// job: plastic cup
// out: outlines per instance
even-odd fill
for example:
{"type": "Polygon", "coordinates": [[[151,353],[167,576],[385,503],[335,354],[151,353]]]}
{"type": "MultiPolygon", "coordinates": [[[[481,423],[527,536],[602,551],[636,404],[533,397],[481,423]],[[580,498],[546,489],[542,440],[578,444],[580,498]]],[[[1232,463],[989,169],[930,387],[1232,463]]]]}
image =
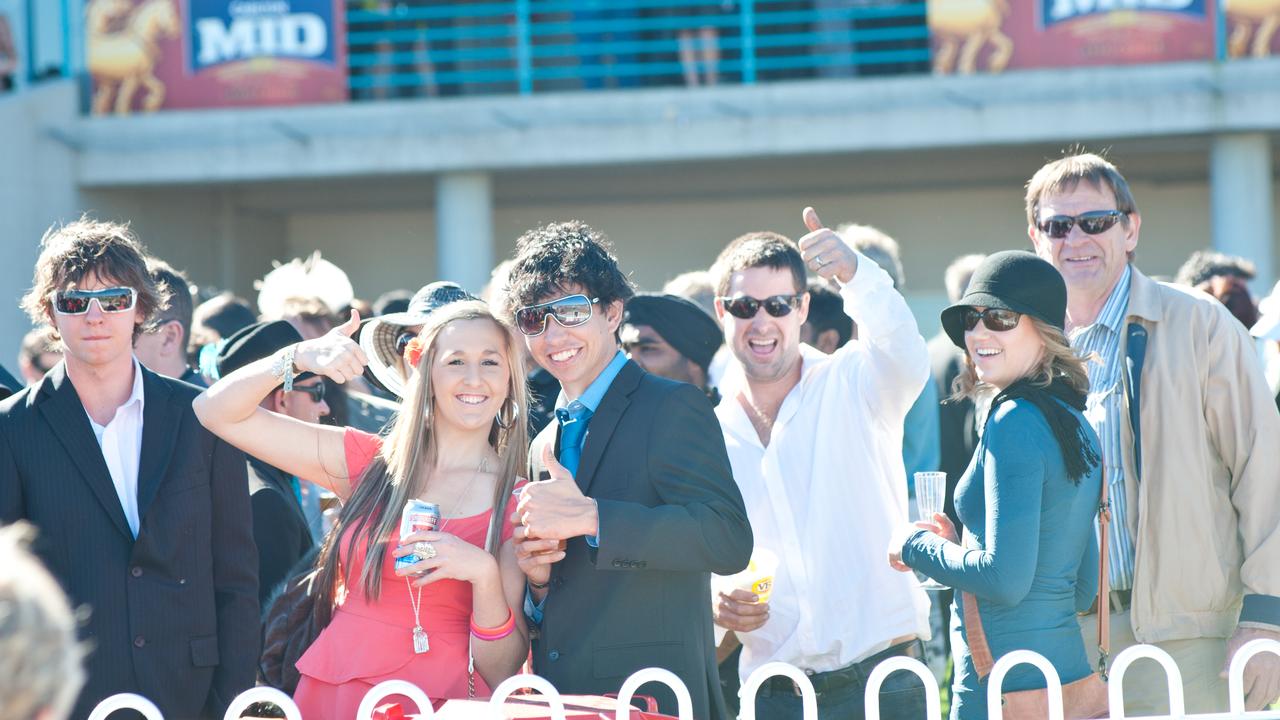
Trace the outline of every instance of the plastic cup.
{"type": "Polygon", "coordinates": [[[756,548],[753,552],[747,568],[740,572],[729,576],[713,575],[712,586],[714,591],[726,594],[738,589],[753,593],[759,598],[758,602],[768,602],[772,594],[778,562],[776,554],[764,548],[756,548]]]}

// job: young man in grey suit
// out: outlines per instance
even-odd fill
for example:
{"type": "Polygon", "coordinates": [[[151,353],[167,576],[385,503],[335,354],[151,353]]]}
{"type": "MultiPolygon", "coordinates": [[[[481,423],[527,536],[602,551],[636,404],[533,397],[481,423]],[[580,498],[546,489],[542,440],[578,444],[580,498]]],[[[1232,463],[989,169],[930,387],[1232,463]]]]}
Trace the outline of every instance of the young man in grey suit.
{"type": "MultiPolygon", "coordinates": [[[[700,389],[646,373],[619,350],[617,333],[631,286],[599,233],[579,222],[567,222],[536,228],[521,237],[507,286],[506,303],[534,358],[563,384],[555,419],[534,441],[530,453],[530,478],[551,480],[527,485],[512,517],[516,523],[517,555],[529,579],[527,613],[538,628],[532,647],[534,671],[550,680],[562,693],[615,693],[630,674],[652,665],[673,671],[690,690],[695,718],[727,718],[716,668],[708,574],[731,574],[747,566],[752,548],[752,534],[712,407],[700,389]]],[[[643,692],[657,697],[664,713],[676,714],[674,694],[650,685],[643,692]]]]}
{"type": "Polygon", "coordinates": [[[124,226],[81,220],[46,233],[33,287],[22,303],[34,321],[52,324],[65,347],[64,359],[39,382],[0,403],[0,523],[26,519],[39,529],[35,550],[75,604],[90,611],[82,635],[90,651],[85,665],[89,676],[71,717],[84,719],[103,698],[122,691],[141,694],[156,704],[167,718],[220,718],[233,697],[254,684],[258,645],[257,563],[243,455],[204,430],[190,408],[198,388],[147,371],[133,355],[133,341],[163,307],[163,289],[148,272],[140,245],[124,226]]]}

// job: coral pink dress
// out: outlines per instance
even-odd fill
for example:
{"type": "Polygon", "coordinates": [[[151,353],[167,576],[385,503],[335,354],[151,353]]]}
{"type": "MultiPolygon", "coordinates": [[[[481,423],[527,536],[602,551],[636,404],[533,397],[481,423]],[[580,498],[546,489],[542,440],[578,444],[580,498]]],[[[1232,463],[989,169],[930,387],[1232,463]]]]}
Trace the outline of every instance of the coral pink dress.
{"type": "MultiPolygon", "coordinates": [[[[468,638],[472,603],[472,585],[454,580],[442,580],[421,589],[420,620],[429,637],[429,651],[420,655],[413,652],[414,613],[405,579],[394,574],[393,540],[383,565],[380,598],[369,600],[358,581],[348,585],[346,602],[336,609],[331,622],[297,663],[301,678],[294,699],[307,720],[351,720],[364,696],[375,685],[389,679],[407,680],[421,688],[431,700],[467,697],[468,638]]],[[[348,427],[344,438],[348,472],[353,479],[359,478],[380,448],[380,438],[348,427]]],[[[442,519],[442,530],[483,548],[492,509],[471,517],[442,519]]],[[[342,565],[354,579],[363,565],[367,548],[361,548],[354,559],[347,554],[349,536],[344,536],[340,548],[342,565]]],[[[476,697],[487,697],[492,693],[478,671],[475,675],[476,697]]],[[[404,701],[406,713],[414,708],[403,696],[392,696],[378,703],[404,701]]],[[[513,527],[506,523],[501,535],[503,542],[512,537],[513,527]]]]}

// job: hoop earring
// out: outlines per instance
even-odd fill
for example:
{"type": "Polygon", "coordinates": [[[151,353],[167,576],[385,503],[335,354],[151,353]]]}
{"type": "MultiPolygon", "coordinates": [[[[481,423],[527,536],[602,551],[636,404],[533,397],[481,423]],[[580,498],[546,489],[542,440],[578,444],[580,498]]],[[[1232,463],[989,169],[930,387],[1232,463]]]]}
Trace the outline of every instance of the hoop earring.
{"type": "Polygon", "coordinates": [[[499,427],[505,430],[509,429],[513,427],[518,418],[519,412],[519,405],[512,399],[509,396],[503,405],[504,409],[509,402],[511,409],[509,419],[504,421],[501,408],[495,417],[495,421],[499,427]]]}

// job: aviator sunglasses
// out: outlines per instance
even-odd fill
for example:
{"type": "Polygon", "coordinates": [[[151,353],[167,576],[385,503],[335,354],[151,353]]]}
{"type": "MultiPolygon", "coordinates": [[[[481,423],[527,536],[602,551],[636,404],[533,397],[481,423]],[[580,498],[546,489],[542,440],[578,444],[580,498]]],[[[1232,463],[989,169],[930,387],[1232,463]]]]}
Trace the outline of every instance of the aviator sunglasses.
{"type": "Polygon", "coordinates": [[[553,317],[558,324],[566,328],[577,327],[589,321],[592,316],[592,305],[599,302],[599,298],[589,298],[583,294],[575,294],[544,303],[522,307],[515,312],[515,323],[520,332],[528,337],[537,336],[545,332],[547,317],[553,317]]]}
{"type": "Polygon", "coordinates": [[[754,318],[762,306],[771,317],[779,318],[787,315],[794,309],[798,308],[802,295],[775,295],[761,300],[749,296],[725,297],[719,298],[726,312],[740,319],[749,319],[754,318]]]}
{"type": "Polygon", "coordinates": [[[1038,223],[1038,229],[1053,239],[1063,239],[1067,237],[1072,227],[1078,225],[1083,232],[1090,235],[1096,235],[1104,232],[1112,227],[1127,214],[1118,210],[1098,210],[1086,212],[1076,216],[1058,215],[1052,216],[1043,220],[1038,223]]]}
{"type": "Polygon", "coordinates": [[[1018,325],[1021,314],[1010,310],[995,308],[988,308],[982,311],[967,307],[963,315],[963,322],[965,331],[974,331],[980,320],[986,328],[993,332],[1005,332],[1013,329],[1018,325]]]}
{"type": "Polygon", "coordinates": [[[133,308],[136,301],[136,290],[131,287],[112,287],[93,291],[77,290],[64,290],[55,293],[53,304],[55,312],[64,315],[82,315],[87,313],[91,302],[96,301],[103,313],[119,313],[126,312],[133,308]]]}

